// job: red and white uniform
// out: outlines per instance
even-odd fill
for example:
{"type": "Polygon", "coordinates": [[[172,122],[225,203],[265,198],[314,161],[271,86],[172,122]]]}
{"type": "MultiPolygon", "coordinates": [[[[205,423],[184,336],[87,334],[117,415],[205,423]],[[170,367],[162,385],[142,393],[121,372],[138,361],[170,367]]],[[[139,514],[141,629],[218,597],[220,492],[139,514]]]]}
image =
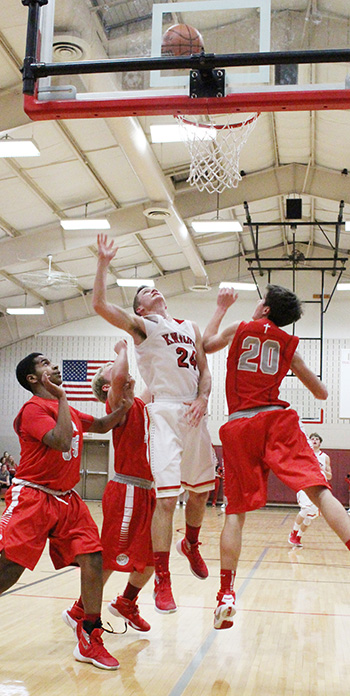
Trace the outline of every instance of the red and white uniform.
{"type": "Polygon", "coordinates": [[[184,415],[189,408],[186,403],[193,401],[198,395],[199,372],[196,359],[196,337],[192,322],[188,320],[178,320],[155,314],[143,318],[147,337],[141,344],[135,346],[136,359],[140,373],[152,396],[152,403],[146,405],[147,454],[156,485],[158,497],[177,496],[181,493],[182,487],[197,492],[210,491],[214,486],[215,475],[211,452],[211,443],[206,415],[196,428],[189,426],[184,415]]]}
{"type": "Polygon", "coordinates": [[[228,500],[226,514],[236,514],[256,509],[266,504],[268,474],[270,469],[287,485],[295,491],[315,485],[329,486],[321,472],[317,459],[300,427],[298,414],[284,401],[279,398],[279,386],[288,371],[299,339],[290,335],[265,318],[250,322],[241,322],[232,341],[227,360],[226,395],[229,411],[229,420],[220,430],[225,466],[225,493],[228,500]]]}
{"type": "MultiPolygon", "coordinates": [[[[307,516],[313,519],[318,516],[319,512],[318,508],[314,504],[303,490],[299,490],[297,494],[297,500],[299,507],[307,512],[307,516]]],[[[319,463],[320,469],[326,480],[327,480],[326,473],[326,454],[320,451],[318,452],[314,452],[317,458],[319,463]]]]}
{"type": "Polygon", "coordinates": [[[89,430],[94,417],[70,407],[73,429],[72,445],[70,452],[63,452],[47,447],[42,441],[43,437],[56,426],[58,410],[58,401],[33,396],[21,409],[14,422],[14,428],[20,440],[21,450],[20,461],[12,485],[6,495],[6,508],[0,520],[0,550],[4,550],[9,559],[32,570],[38,561],[45,546],[48,537],[50,541],[50,555],[56,569],[73,563],[76,555],[96,552],[102,549],[97,528],[86,505],[72,488],[79,480],[80,460],[83,441],[83,432],[89,430]]]}
{"type": "MultiPolygon", "coordinates": [[[[153,479],[146,455],[144,420],[144,403],[140,398],[135,398],[123,424],[114,428],[112,433],[115,456],[114,461],[115,477],[107,485],[102,499],[103,515],[103,524],[101,537],[103,548],[103,568],[127,572],[137,571],[142,573],[146,566],[153,566],[153,557],[151,537],[151,523],[155,505],[155,494],[153,479]]],[[[106,406],[107,413],[112,412],[108,400],[106,406]]]]}

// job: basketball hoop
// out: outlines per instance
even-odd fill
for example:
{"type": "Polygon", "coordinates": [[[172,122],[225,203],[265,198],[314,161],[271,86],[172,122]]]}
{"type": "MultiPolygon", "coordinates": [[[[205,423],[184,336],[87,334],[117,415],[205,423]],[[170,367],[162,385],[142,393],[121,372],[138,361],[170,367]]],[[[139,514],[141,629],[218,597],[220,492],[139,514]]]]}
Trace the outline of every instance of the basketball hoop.
{"type": "Polygon", "coordinates": [[[191,157],[190,173],[187,181],[201,191],[205,190],[209,193],[215,192],[220,193],[226,188],[236,188],[242,178],[239,167],[239,159],[241,150],[255,126],[259,113],[247,116],[246,120],[236,123],[230,123],[231,114],[225,115],[226,121],[222,124],[215,123],[212,116],[194,116],[190,118],[180,115],[175,116],[184,132],[184,140],[191,157]]]}

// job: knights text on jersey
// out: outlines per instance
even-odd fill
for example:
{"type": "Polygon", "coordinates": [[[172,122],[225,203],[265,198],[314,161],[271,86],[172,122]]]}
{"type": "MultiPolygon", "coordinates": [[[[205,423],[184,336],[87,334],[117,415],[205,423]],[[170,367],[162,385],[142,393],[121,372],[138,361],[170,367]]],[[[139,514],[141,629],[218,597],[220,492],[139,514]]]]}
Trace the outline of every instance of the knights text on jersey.
{"type": "Polygon", "coordinates": [[[288,371],[299,340],[296,336],[290,335],[265,318],[248,322],[241,322],[233,339],[227,358],[226,397],[230,414],[237,411],[268,405],[280,405],[285,407],[289,406],[288,402],[282,401],[279,397],[279,388],[282,381],[288,371]]]}
{"type": "Polygon", "coordinates": [[[197,397],[199,374],[196,357],[196,337],[192,322],[188,320],[178,320],[170,318],[165,318],[160,315],[150,315],[150,317],[143,317],[146,331],[147,337],[141,344],[135,346],[136,358],[139,370],[144,381],[153,396],[166,399],[177,399],[182,398],[192,400],[197,397]]]}

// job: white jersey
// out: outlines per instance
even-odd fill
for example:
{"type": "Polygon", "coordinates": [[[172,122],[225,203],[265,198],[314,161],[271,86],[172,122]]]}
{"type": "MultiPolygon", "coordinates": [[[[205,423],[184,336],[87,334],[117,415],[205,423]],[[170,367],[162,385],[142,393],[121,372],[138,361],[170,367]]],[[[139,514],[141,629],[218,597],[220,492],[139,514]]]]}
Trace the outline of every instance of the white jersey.
{"type": "Polygon", "coordinates": [[[324,452],[320,451],[316,453],[315,454],[319,462],[320,468],[323,474],[326,476],[326,456],[327,456],[324,452]]]}
{"type": "Polygon", "coordinates": [[[140,344],[135,346],[137,364],[141,375],[146,385],[155,399],[184,400],[192,400],[196,398],[198,391],[199,371],[196,359],[196,337],[192,322],[188,320],[178,320],[170,318],[165,318],[157,314],[153,314],[143,317],[147,338],[140,344]]]}

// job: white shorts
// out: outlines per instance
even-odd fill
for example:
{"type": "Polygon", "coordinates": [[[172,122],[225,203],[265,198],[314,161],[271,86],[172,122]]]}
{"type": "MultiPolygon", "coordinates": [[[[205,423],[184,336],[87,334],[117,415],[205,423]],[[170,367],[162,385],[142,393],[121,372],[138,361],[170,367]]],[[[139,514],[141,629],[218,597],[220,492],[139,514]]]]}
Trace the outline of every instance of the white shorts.
{"type": "Polygon", "coordinates": [[[300,508],[306,510],[308,517],[313,518],[317,517],[319,513],[317,506],[313,504],[305,492],[302,490],[297,493],[297,501],[300,508]]]}
{"type": "Polygon", "coordinates": [[[215,468],[212,453],[211,440],[207,426],[207,417],[204,416],[197,427],[190,427],[184,417],[188,407],[181,402],[156,401],[145,406],[146,422],[147,454],[156,487],[157,497],[167,497],[178,496],[185,489],[200,493],[214,489],[215,483],[215,468]]]}

